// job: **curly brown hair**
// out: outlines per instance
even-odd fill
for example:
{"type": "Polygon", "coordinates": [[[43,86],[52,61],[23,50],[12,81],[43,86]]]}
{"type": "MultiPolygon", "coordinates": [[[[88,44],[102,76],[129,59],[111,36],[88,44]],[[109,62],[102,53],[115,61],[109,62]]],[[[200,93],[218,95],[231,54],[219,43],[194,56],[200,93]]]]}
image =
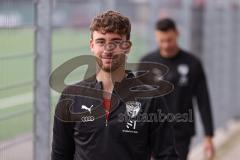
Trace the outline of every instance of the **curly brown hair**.
{"type": "Polygon", "coordinates": [[[131,39],[130,38],[131,26],[129,19],[118,12],[114,11],[108,11],[106,12],[101,14],[95,17],[92,21],[90,26],[91,36],[92,39],[93,31],[99,31],[104,34],[108,32],[109,33],[114,33],[122,35],[126,35],[127,40],[131,39]]]}

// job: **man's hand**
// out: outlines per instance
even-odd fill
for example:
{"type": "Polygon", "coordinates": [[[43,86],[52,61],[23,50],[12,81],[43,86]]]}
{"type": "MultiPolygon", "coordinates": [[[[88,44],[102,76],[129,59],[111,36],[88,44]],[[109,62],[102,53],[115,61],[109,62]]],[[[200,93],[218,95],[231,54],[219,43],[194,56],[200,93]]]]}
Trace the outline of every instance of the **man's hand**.
{"type": "Polygon", "coordinates": [[[213,142],[212,137],[208,136],[205,136],[204,141],[204,152],[207,159],[208,160],[213,160],[215,152],[214,146],[213,142]]]}

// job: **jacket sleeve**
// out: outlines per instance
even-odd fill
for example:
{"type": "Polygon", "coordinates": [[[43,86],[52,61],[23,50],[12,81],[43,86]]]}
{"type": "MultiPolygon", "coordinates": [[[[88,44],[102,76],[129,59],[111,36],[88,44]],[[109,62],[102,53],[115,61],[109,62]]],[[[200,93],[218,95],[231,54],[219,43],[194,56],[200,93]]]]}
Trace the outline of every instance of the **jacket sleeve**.
{"type": "Polygon", "coordinates": [[[75,147],[74,142],[73,131],[74,123],[65,121],[67,119],[60,116],[64,115],[66,117],[67,114],[61,112],[67,112],[64,108],[63,110],[64,107],[69,106],[70,102],[69,99],[66,99],[66,96],[61,96],[59,101],[56,107],[54,118],[53,134],[52,147],[51,160],[73,160],[74,158],[75,147]]]}
{"type": "Polygon", "coordinates": [[[178,156],[176,152],[175,144],[175,140],[173,128],[172,123],[169,122],[165,115],[169,113],[166,105],[163,99],[162,98],[158,98],[153,101],[153,105],[155,112],[158,116],[158,121],[156,122],[152,122],[150,129],[151,131],[150,137],[150,141],[152,152],[152,157],[156,160],[179,160],[178,156]]]}
{"type": "Polygon", "coordinates": [[[205,135],[212,136],[214,135],[214,131],[212,114],[210,102],[208,88],[207,86],[205,74],[203,70],[202,66],[200,62],[198,62],[196,68],[196,81],[194,90],[194,94],[197,101],[198,106],[201,118],[205,132],[205,135]]]}

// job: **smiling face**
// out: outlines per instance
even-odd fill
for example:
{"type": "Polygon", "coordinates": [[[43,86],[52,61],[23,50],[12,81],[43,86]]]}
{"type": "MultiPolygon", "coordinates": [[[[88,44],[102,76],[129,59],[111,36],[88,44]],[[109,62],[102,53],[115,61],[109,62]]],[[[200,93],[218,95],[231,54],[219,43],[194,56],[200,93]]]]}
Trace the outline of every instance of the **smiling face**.
{"type": "Polygon", "coordinates": [[[126,55],[129,51],[131,46],[131,42],[126,40],[126,35],[120,35],[116,33],[103,33],[99,31],[95,31],[92,33],[92,37],[90,41],[90,48],[96,58],[98,66],[104,71],[107,72],[112,72],[122,67],[124,68],[125,63],[126,55]]]}

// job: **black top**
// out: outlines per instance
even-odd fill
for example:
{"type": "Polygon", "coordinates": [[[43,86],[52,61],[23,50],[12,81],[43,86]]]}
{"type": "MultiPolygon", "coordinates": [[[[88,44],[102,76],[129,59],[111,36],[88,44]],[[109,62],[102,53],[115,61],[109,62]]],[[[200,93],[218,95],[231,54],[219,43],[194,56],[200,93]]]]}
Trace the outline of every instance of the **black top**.
{"type": "Polygon", "coordinates": [[[115,83],[113,93],[111,99],[111,108],[108,121],[106,118],[104,108],[102,105],[102,83],[97,81],[95,77],[88,80],[84,81],[72,86],[67,87],[63,92],[57,105],[54,120],[52,151],[51,159],[54,160],[150,160],[151,155],[157,160],[163,159],[170,160],[177,160],[174,142],[173,127],[166,121],[150,121],[150,119],[145,120],[136,118],[140,115],[149,115],[149,113],[157,114],[157,110],[160,109],[162,113],[168,113],[167,107],[161,98],[136,98],[129,90],[129,86],[140,83],[133,76],[131,79],[125,78],[120,83],[115,83]]]}
{"type": "MultiPolygon", "coordinates": [[[[165,58],[160,55],[160,49],[150,53],[141,59],[141,62],[152,62],[159,63],[165,65],[169,68],[169,72],[164,76],[162,78],[160,73],[158,78],[171,82],[174,86],[174,90],[169,95],[164,96],[169,107],[171,112],[175,114],[178,119],[176,119],[174,124],[175,132],[177,139],[189,138],[195,134],[194,118],[193,105],[194,99],[196,99],[200,113],[206,135],[213,136],[213,123],[210,104],[208,90],[205,75],[200,61],[196,57],[191,54],[187,53],[186,51],[180,50],[178,54],[171,58],[165,58]],[[182,118],[177,117],[181,116],[182,118]]],[[[152,76],[150,79],[154,79],[152,76]]]]}

